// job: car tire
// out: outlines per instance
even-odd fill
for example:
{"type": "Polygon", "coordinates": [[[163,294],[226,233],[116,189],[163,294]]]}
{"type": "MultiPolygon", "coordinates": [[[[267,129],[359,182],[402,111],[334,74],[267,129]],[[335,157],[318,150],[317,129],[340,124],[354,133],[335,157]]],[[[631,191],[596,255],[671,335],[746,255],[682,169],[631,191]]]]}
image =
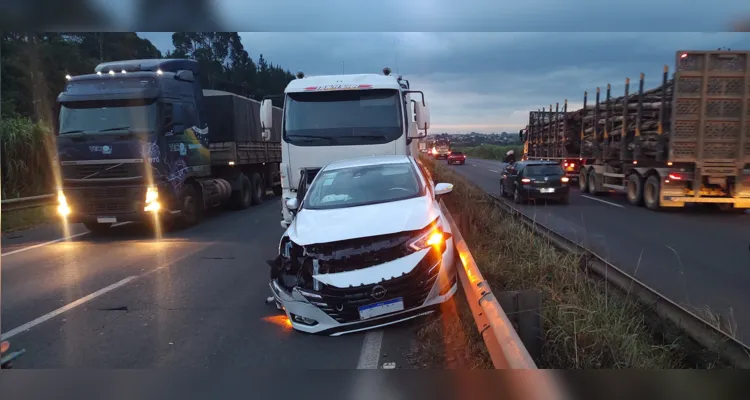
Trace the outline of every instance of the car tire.
{"type": "Polygon", "coordinates": [[[514,189],[513,195],[513,199],[514,203],[519,204],[523,203],[523,199],[517,186],[514,189]]]}

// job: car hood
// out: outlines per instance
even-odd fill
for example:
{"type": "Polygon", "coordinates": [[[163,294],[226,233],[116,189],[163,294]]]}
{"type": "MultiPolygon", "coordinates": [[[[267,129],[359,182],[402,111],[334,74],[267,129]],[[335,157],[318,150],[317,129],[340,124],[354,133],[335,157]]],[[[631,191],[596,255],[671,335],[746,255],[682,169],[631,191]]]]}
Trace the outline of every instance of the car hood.
{"type": "Polygon", "coordinates": [[[303,209],[299,212],[290,225],[287,232],[291,240],[302,246],[318,243],[323,243],[409,231],[423,228],[436,219],[440,214],[439,208],[435,206],[431,197],[427,195],[416,198],[378,204],[328,210],[317,210],[303,209]]]}

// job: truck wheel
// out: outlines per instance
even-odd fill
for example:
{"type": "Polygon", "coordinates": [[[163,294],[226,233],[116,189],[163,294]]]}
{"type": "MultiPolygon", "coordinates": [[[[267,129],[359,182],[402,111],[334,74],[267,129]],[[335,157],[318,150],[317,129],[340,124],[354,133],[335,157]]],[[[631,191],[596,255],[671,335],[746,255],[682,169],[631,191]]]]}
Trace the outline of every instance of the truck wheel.
{"type": "Polygon", "coordinates": [[[108,223],[87,222],[83,222],[84,226],[90,231],[95,234],[100,234],[105,232],[108,231],[112,224],[108,223]]]}
{"type": "Polygon", "coordinates": [[[273,186],[273,188],[272,189],[275,196],[281,196],[283,191],[281,186],[279,185],[277,186],[273,186]]]}
{"type": "Polygon", "coordinates": [[[657,175],[650,175],[646,181],[643,192],[643,198],[645,206],[649,209],[655,211],[660,208],[660,177],[657,175]]]}
{"type": "Polygon", "coordinates": [[[180,223],[183,227],[189,227],[198,223],[200,219],[200,210],[199,199],[193,186],[188,184],[184,186],[180,199],[181,208],[180,223]]]}
{"type": "Polygon", "coordinates": [[[640,175],[634,173],[629,176],[626,184],[627,194],[627,199],[630,204],[634,206],[642,206],[644,201],[643,198],[643,188],[644,182],[640,175]]]}
{"type": "Polygon", "coordinates": [[[262,203],[264,198],[265,192],[265,188],[261,176],[257,173],[253,173],[251,177],[251,182],[252,192],[251,201],[252,205],[257,205],[262,203]]]}
{"type": "Polygon", "coordinates": [[[246,175],[242,174],[240,177],[240,189],[232,192],[229,203],[231,208],[237,210],[241,210],[249,208],[251,204],[252,191],[250,179],[246,175]]]}
{"type": "Polygon", "coordinates": [[[588,183],[587,178],[587,171],[584,169],[580,169],[579,172],[579,176],[578,180],[579,188],[582,193],[586,193],[588,183]]]}
{"type": "Polygon", "coordinates": [[[587,179],[588,193],[595,196],[599,194],[597,190],[597,186],[596,175],[595,171],[592,168],[590,172],[588,175],[587,179]]]}

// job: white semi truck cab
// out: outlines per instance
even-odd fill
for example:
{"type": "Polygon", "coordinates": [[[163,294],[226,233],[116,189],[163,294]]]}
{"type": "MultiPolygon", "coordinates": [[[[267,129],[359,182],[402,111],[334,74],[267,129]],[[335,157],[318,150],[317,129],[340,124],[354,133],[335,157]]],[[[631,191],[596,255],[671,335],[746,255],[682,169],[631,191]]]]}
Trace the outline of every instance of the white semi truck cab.
{"type": "MultiPolygon", "coordinates": [[[[297,78],[289,83],[284,92],[284,112],[282,122],[282,161],[280,168],[282,187],[282,227],[287,228],[293,217],[286,205],[286,200],[299,196],[301,201],[307,186],[322,167],[333,161],[344,159],[376,155],[409,155],[411,141],[426,136],[430,123],[429,109],[421,91],[410,90],[408,80],[392,76],[389,68],[383,68],[383,74],[354,74],[305,77],[302,73],[297,73],[297,78]]],[[[261,106],[261,123],[264,130],[272,130],[271,99],[265,99],[261,106]]]]}

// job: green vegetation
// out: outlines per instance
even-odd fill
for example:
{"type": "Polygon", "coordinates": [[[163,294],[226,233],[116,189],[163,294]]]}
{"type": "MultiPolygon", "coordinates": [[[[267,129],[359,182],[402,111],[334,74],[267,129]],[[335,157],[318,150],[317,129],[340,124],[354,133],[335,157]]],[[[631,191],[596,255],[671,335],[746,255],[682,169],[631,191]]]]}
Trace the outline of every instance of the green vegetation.
{"type": "MultiPolygon", "coordinates": [[[[162,54],[150,41],[141,38],[132,32],[108,32],[102,33],[64,32],[31,33],[25,32],[2,32],[0,37],[2,80],[0,139],[2,147],[2,162],[0,168],[3,199],[49,193],[54,186],[54,173],[50,167],[54,152],[52,129],[55,125],[55,99],[64,87],[66,74],[73,75],[92,73],[98,63],[107,61],[150,58],[161,58],[162,54]]],[[[290,72],[270,63],[260,55],[256,64],[244,48],[237,32],[211,32],[189,33],[178,32],[172,35],[175,50],[164,56],[174,58],[189,58],[197,60],[203,69],[202,82],[205,88],[229,91],[245,96],[259,98],[271,94],[279,94],[293,77],[290,72]]]]}
{"type": "Polygon", "coordinates": [[[463,152],[470,157],[495,160],[503,160],[508,150],[514,150],[514,151],[518,160],[523,152],[523,146],[505,146],[486,144],[470,147],[454,146],[454,150],[463,152]]]}
{"type": "Polygon", "coordinates": [[[10,212],[3,212],[1,223],[3,233],[29,228],[45,222],[54,221],[57,216],[56,205],[22,209],[10,212]]]}
{"type": "MultiPolygon", "coordinates": [[[[495,292],[530,289],[540,290],[543,294],[544,345],[541,359],[535,360],[540,368],[647,368],[651,369],[709,367],[724,366],[715,354],[700,348],[683,335],[663,323],[641,304],[620,294],[600,281],[585,276],[581,270],[579,258],[559,251],[512,216],[499,210],[483,191],[441,164],[423,157],[436,182],[453,182],[455,189],[446,202],[450,209],[459,210],[468,221],[469,232],[462,232],[483,275],[495,292]]],[[[431,321],[420,329],[421,349],[443,348],[445,342],[450,342],[455,332],[444,329],[441,321],[431,321]]],[[[477,357],[473,364],[479,366],[486,365],[486,358],[466,349],[466,357],[477,357]]],[[[465,330],[477,330],[473,323],[464,323],[463,337],[482,341],[465,330]]],[[[436,350],[428,351],[424,354],[439,354],[436,350]]],[[[433,363],[440,364],[440,360],[432,357],[433,363]]],[[[475,343],[469,348],[475,348],[483,343],[475,343]]]]}

